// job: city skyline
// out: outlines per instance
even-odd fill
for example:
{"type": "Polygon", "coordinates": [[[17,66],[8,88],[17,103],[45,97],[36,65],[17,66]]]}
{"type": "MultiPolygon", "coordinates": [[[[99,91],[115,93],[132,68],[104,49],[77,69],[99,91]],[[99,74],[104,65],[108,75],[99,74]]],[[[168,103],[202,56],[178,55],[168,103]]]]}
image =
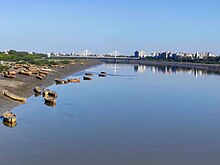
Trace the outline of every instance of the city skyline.
{"type": "Polygon", "coordinates": [[[12,0],[14,1],[1,2],[2,9],[0,12],[0,19],[3,24],[0,33],[0,50],[6,50],[10,49],[43,52],[72,52],[82,50],[86,48],[95,52],[103,53],[118,50],[124,54],[133,54],[133,50],[147,50],[147,53],[158,51],[187,52],[202,52],[209,51],[215,54],[220,54],[218,46],[220,42],[220,35],[218,31],[220,24],[218,7],[220,4],[217,0],[210,2],[197,0],[192,2],[188,0],[181,2],[177,2],[173,0],[169,0],[165,2],[161,0],[155,1],[145,1],[141,0],[135,1],[119,1],[104,2],[99,0],[87,1],[86,0],[78,2],[66,0],[67,1],[42,1],[12,0]]]}

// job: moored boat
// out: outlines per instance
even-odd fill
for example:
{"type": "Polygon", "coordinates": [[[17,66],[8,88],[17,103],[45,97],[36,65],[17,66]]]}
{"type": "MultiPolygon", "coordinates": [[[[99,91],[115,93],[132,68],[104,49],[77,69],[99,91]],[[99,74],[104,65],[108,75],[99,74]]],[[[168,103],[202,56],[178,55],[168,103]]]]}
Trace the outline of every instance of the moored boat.
{"type": "Polygon", "coordinates": [[[58,96],[56,92],[48,89],[44,89],[46,90],[43,90],[43,95],[44,97],[49,96],[55,98],[59,97],[58,96]]]}
{"type": "Polygon", "coordinates": [[[100,72],[99,77],[106,77],[106,74],[101,73],[100,72]]]}
{"type": "Polygon", "coordinates": [[[80,79],[78,78],[74,79],[68,79],[67,78],[68,82],[76,83],[80,83],[80,79]]]}
{"type": "Polygon", "coordinates": [[[16,121],[16,115],[13,113],[8,111],[2,114],[3,120],[4,122],[15,123],[16,121]]]}
{"type": "Polygon", "coordinates": [[[40,80],[43,80],[43,77],[39,75],[37,75],[36,78],[40,80]]]}
{"type": "Polygon", "coordinates": [[[46,68],[41,68],[41,71],[51,72],[53,70],[46,68]]]}
{"type": "Polygon", "coordinates": [[[102,72],[104,71],[100,72],[102,74],[106,74],[106,72],[102,72]]]}
{"type": "Polygon", "coordinates": [[[16,76],[17,75],[8,74],[4,74],[4,77],[9,78],[15,78],[16,76]]]}
{"type": "Polygon", "coordinates": [[[84,75],[83,80],[92,80],[92,77],[85,76],[84,75]]]}
{"type": "Polygon", "coordinates": [[[91,73],[85,73],[86,76],[93,76],[93,74],[91,73]]]}
{"type": "Polygon", "coordinates": [[[32,74],[32,72],[28,71],[21,70],[19,73],[23,75],[31,76],[32,74]]]}
{"type": "Polygon", "coordinates": [[[55,78],[57,79],[55,79],[56,84],[64,84],[64,80],[60,79],[55,78]]]}
{"type": "Polygon", "coordinates": [[[50,73],[43,71],[40,70],[39,73],[46,75],[48,75],[50,73]]]}
{"type": "Polygon", "coordinates": [[[12,99],[17,101],[26,102],[26,98],[21,97],[11,93],[12,92],[10,92],[6,90],[3,91],[3,95],[4,95],[12,99]]]}
{"type": "Polygon", "coordinates": [[[42,91],[40,87],[35,87],[33,90],[35,93],[40,94],[42,93],[42,91]]]}
{"type": "Polygon", "coordinates": [[[44,96],[45,102],[45,104],[56,104],[56,99],[53,97],[46,95],[48,96],[44,96]]]}

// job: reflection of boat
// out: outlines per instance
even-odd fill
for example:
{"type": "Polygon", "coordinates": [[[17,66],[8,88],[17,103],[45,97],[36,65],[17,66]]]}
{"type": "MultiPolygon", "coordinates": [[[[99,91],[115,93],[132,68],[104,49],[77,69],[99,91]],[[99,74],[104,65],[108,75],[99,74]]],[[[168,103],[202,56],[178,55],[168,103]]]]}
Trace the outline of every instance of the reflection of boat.
{"type": "Polygon", "coordinates": [[[56,103],[51,103],[45,102],[44,104],[51,107],[56,107],[56,103]]]}
{"type": "Polygon", "coordinates": [[[3,120],[5,122],[13,123],[16,122],[16,115],[13,113],[8,111],[2,114],[3,120]]]}
{"type": "Polygon", "coordinates": [[[11,122],[4,122],[3,120],[3,124],[7,127],[13,128],[13,127],[17,126],[17,122],[9,123],[11,122]]]}
{"type": "Polygon", "coordinates": [[[93,74],[91,73],[85,73],[86,76],[93,76],[93,74]]]}
{"type": "Polygon", "coordinates": [[[46,95],[45,97],[44,95],[45,103],[46,104],[56,104],[56,99],[55,98],[48,95],[46,95]]]}
{"type": "Polygon", "coordinates": [[[92,80],[92,78],[87,76],[85,76],[84,75],[83,80],[92,80]]]}
{"type": "Polygon", "coordinates": [[[21,97],[11,93],[9,91],[5,90],[3,91],[3,95],[4,95],[12,99],[17,101],[26,102],[26,98],[21,97]]]}
{"type": "Polygon", "coordinates": [[[80,83],[80,79],[76,78],[77,79],[68,79],[67,78],[68,82],[79,83],[80,83]]]}

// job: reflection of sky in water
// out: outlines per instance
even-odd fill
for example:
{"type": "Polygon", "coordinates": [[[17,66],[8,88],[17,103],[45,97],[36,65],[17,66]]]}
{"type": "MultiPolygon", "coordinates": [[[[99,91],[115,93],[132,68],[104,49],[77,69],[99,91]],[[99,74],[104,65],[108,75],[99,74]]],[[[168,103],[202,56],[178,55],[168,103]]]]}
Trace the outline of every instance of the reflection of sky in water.
{"type": "MultiPolygon", "coordinates": [[[[165,73],[169,69],[141,66],[141,72],[136,72],[135,65],[123,65],[105,64],[100,66],[89,69],[88,72],[95,73],[92,81],[82,81],[78,84],[73,83],[65,85],[54,85],[49,88],[58,93],[57,103],[56,107],[49,107],[44,105],[44,99],[41,97],[34,97],[29,98],[27,103],[16,108],[12,111],[18,116],[17,126],[11,128],[1,124],[0,129],[1,134],[0,139],[1,144],[0,155],[1,161],[6,165],[12,164],[21,165],[27,164],[38,165],[61,165],[73,164],[92,165],[102,164],[119,165],[134,165],[132,164],[144,165],[148,164],[153,165],[177,165],[204,165],[208,164],[215,165],[219,164],[220,160],[219,156],[220,148],[220,131],[219,127],[220,123],[219,86],[220,77],[207,74],[207,76],[201,76],[195,79],[193,72],[175,69],[182,74],[154,74],[157,73],[165,73]],[[106,78],[102,78],[97,75],[100,71],[105,71],[109,74],[106,78]]],[[[68,77],[68,78],[82,77],[86,71],[83,71],[68,77]]],[[[171,73],[175,73],[174,68],[171,73]]]]}

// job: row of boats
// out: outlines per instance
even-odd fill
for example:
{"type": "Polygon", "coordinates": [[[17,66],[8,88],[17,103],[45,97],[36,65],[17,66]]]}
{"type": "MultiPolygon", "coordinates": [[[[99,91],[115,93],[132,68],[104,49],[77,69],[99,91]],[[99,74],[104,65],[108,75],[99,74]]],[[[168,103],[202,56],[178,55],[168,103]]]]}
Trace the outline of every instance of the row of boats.
{"type": "MultiPolygon", "coordinates": [[[[49,106],[55,106],[56,104],[56,99],[58,96],[58,94],[54,91],[47,89],[42,89],[39,87],[35,87],[33,90],[37,96],[42,95],[45,101],[45,104],[49,106]]],[[[8,111],[2,114],[3,122],[5,122],[5,124],[3,125],[14,126],[16,125],[16,121],[17,119],[15,114],[11,112],[8,111]]],[[[2,94],[14,100],[22,102],[26,102],[26,98],[16,95],[6,90],[3,90],[2,94]]],[[[80,83],[80,79],[78,78],[74,78],[76,79],[69,79],[65,80],[59,79],[55,79],[56,84],[60,84],[75,83],[80,83]]],[[[85,73],[85,76],[83,76],[83,80],[92,80],[93,73],[85,73]]],[[[99,77],[106,77],[106,72],[100,72],[99,75],[99,77]]],[[[12,74],[11,72],[10,74],[12,74]]]]}
{"type": "Polygon", "coordinates": [[[38,67],[34,65],[30,65],[24,64],[25,65],[20,64],[16,64],[10,71],[4,73],[4,77],[9,78],[15,78],[17,74],[25,75],[27,76],[36,75],[36,78],[40,80],[44,80],[42,79],[44,78],[53,70],[46,67],[38,67]]]}

